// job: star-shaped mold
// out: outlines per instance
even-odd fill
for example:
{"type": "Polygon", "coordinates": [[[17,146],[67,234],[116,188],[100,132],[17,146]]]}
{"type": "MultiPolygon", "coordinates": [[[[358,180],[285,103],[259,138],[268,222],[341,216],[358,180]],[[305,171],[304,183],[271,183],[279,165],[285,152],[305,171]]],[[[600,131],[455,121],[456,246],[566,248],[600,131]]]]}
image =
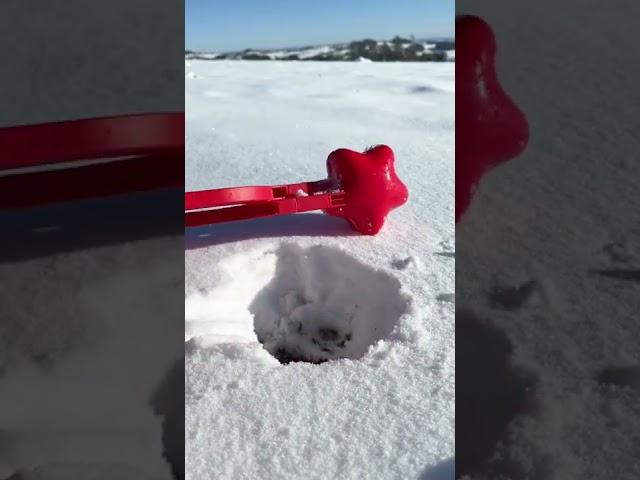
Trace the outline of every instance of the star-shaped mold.
{"type": "Polygon", "coordinates": [[[330,178],[336,181],[346,196],[346,205],[325,210],[327,214],[347,219],[356,230],[364,234],[373,235],[380,231],[388,214],[391,210],[404,204],[408,199],[408,190],[396,174],[394,166],[394,154],[391,148],[385,145],[378,145],[362,153],[346,149],[339,149],[332,152],[327,159],[327,168],[330,178]]]}
{"type": "Polygon", "coordinates": [[[471,201],[475,187],[486,172],[496,165],[515,157],[524,150],[528,141],[529,133],[526,117],[504,91],[497,78],[495,65],[496,43],[492,29],[486,22],[478,17],[465,15],[456,17],[456,215],[456,223],[461,218],[471,201]]]}

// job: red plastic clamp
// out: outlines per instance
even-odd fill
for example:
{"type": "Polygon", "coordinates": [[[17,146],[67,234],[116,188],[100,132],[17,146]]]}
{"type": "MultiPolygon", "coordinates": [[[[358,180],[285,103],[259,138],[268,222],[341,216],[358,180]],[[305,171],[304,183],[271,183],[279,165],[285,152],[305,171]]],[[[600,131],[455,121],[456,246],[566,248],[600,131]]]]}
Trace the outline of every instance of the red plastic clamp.
{"type": "Polygon", "coordinates": [[[346,149],[340,149],[331,153],[327,160],[328,178],[320,181],[274,186],[251,186],[187,192],[185,196],[185,226],[190,227],[275,215],[281,215],[322,209],[326,214],[345,218],[358,232],[368,235],[374,235],[380,231],[389,212],[405,203],[408,198],[408,190],[395,173],[393,152],[389,146],[379,145],[361,153],[346,149]]]}
{"type": "Polygon", "coordinates": [[[0,129],[0,208],[16,208],[181,186],[184,185],[184,112],[171,113],[156,113],[89,119],[4,128],[0,129]]]}

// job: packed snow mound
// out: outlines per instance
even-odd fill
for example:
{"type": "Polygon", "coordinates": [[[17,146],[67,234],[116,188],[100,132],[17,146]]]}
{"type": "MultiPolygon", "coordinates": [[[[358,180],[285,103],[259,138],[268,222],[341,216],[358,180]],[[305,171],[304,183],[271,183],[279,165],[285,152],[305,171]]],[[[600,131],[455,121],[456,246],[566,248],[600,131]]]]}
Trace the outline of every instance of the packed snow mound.
{"type": "Polygon", "coordinates": [[[275,253],[260,249],[230,256],[221,260],[216,268],[212,268],[209,274],[216,282],[216,287],[203,291],[197,290],[185,298],[185,340],[200,336],[206,336],[208,343],[246,343],[257,342],[253,324],[253,317],[248,307],[260,290],[265,287],[275,274],[276,257],[275,253]]]}
{"type": "Polygon", "coordinates": [[[406,311],[409,298],[401,293],[401,285],[397,279],[382,271],[377,271],[363,264],[339,249],[320,245],[305,249],[293,244],[285,244],[279,248],[275,277],[256,297],[249,307],[255,318],[255,330],[259,340],[269,352],[282,362],[295,361],[319,362],[341,358],[357,359],[363,356],[371,345],[390,334],[402,314],[406,311]]]}

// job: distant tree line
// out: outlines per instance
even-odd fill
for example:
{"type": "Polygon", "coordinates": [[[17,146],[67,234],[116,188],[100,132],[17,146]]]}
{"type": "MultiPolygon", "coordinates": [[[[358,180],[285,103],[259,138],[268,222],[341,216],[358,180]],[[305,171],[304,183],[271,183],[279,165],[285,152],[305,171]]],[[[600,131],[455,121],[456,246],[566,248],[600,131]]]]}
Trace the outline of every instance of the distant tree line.
{"type": "MultiPolygon", "coordinates": [[[[351,42],[347,44],[334,45],[332,50],[315,55],[302,58],[295,53],[277,57],[278,60],[343,61],[352,61],[362,58],[380,62],[397,61],[432,61],[440,62],[448,60],[446,50],[455,50],[455,43],[451,41],[444,41],[434,42],[433,47],[427,50],[423,44],[416,41],[413,37],[409,39],[395,36],[392,40],[381,42],[368,38],[363,40],[351,42]]],[[[272,60],[271,56],[265,51],[247,49],[240,52],[226,53],[211,55],[199,54],[188,49],[184,54],[193,59],[217,60],[222,59],[265,60],[272,60]]]]}
{"type": "Polygon", "coordinates": [[[349,44],[349,59],[354,60],[361,58],[365,58],[375,61],[444,61],[447,59],[446,52],[441,50],[426,51],[424,45],[413,40],[396,36],[389,42],[378,42],[372,39],[366,39],[359,41],[354,41],[349,44]]]}

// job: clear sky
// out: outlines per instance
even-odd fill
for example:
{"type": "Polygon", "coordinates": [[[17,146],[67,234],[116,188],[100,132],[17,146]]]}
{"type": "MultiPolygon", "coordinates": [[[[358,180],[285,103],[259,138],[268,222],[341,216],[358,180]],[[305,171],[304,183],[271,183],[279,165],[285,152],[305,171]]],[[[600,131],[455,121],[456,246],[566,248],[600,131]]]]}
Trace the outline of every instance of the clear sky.
{"type": "Polygon", "coordinates": [[[326,43],[338,43],[366,38],[389,39],[396,35],[423,37],[454,37],[455,0],[232,0],[185,0],[186,49],[202,51],[229,51],[250,48],[269,48],[292,47],[326,43]]]}

